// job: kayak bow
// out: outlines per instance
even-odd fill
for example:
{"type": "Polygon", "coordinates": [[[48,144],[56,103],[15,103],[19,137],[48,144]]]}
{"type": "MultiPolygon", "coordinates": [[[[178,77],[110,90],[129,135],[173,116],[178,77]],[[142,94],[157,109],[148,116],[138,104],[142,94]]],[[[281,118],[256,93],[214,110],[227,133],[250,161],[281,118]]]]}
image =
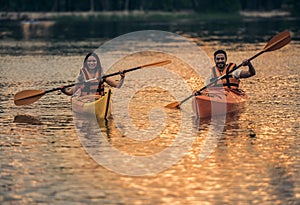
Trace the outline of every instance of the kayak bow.
{"type": "Polygon", "coordinates": [[[236,90],[225,88],[226,89],[221,88],[217,88],[213,87],[215,88],[210,88],[202,93],[201,95],[195,96],[194,100],[193,101],[193,109],[197,116],[197,117],[202,118],[207,118],[212,116],[223,115],[230,113],[237,112],[241,110],[241,109],[245,107],[247,100],[247,96],[245,92],[241,90],[236,90]]]}
{"type": "Polygon", "coordinates": [[[104,96],[96,95],[78,96],[74,97],[71,99],[73,112],[80,114],[87,115],[96,115],[97,119],[99,120],[103,119],[107,119],[111,114],[111,91],[109,88],[108,92],[106,92],[104,96]]]}

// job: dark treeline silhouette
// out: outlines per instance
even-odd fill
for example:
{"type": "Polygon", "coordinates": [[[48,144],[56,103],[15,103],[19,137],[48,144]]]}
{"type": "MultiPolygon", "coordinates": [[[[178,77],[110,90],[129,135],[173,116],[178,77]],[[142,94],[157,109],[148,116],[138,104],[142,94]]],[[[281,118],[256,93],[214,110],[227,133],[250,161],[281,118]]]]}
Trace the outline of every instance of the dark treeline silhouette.
{"type": "Polygon", "coordinates": [[[203,12],[229,13],[227,12],[235,13],[241,10],[247,10],[249,11],[254,10],[259,11],[282,10],[289,11],[293,14],[299,15],[300,5],[299,0],[225,0],[164,0],[160,1],[156,0],[49,0],[45,1],[37,0],[0,0],[0,11],[15,11],[19,12],[23,11],[44,12],[65,12],[88,11],[131,11],[135,10],[148,11],[179,11],[192,10],[200,13],[203,12]]]}

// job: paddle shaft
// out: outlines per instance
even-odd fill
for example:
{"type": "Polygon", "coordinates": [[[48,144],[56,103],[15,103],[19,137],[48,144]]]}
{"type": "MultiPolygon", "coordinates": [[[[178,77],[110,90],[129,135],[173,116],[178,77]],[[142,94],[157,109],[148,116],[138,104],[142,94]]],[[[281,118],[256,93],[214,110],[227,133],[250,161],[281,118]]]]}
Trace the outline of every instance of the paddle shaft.
{"type": "MultiPolygon", "coordinates": [[[[140,66],[133,68],[125,70],[122,72],[117,72],[102,76],[101,79],[105,79],[105,78],[121,74],[121,73],[125,73],[136,70],[140,69],[144,67],[148,67],[149,66],[157,64],[155,63],[151,63],[153,64],[149,64],[141,66],[140,66]]],[[[58,88],[55,88],[48,90],[45,91],[41,94],[36,95],[32,96],[28,96],[28,98],[37,96],[56,91],[61,90],[61,87],[56,87],[58,88]]],[[[75,83],[64,86],[64,88],[73,87],[73,86],[82,84],[90,81],[97,80],[96,78],[92,78],[94,79],[90,79],[83,82],[75,83]]],[[[161,62],[157,62],[161,64],[164,63],[169,63],[169,61],[163,61],[161,62]]]]}
{"type": "MultiPolygon", "coordinates": [[[[78,85],[89,82],[90,81],[97,80],[97,78],[93,78],[82,82],[70,84],[63,87],[65,88],[71,87],[77,85],[78,85]]],[[[61,90],[61,87],[56,87],[58,88],[54,88],[49,90],[44,91],[44,94],[56,91],[61,90]]]]}
{"type": "Polygon", "coordinates": [[[144,65],[129,69],[125,70],[124,69],[121,73],[120,71],[118,72],[113,73],[106,75],[102,76],[102,78],[105,78],[117,75],[124,73],[130,72],[136,70],[146,67],[148,67],[156,65],[165,65],[171,63],[171,61],[169,60],[164,60],[166,61],[162,61],[154,63],[144,65]]]}
{"type": "Polygon", "coordinates": [[[112,73],[107,75],[102,76],[102,78],[105,78],[117,75],[123,73],[125,73],[136,70],[143,68],[143,66],[138,66],[140,67],[137,67],[125,70],[122,72],[119,71],[119,72],[112,73]]]}
{"type": "MultiPolygon", "coordinates": [[[[54,88],[49,90],[44,91],[44,94],[56,91],[61,90],[61,89],[59,86],[58,88],[54,88]]],[[[75,83],[68,85],[64,86],[64,88],[66,88],[81,84],[83,83],[75,83]]]]}

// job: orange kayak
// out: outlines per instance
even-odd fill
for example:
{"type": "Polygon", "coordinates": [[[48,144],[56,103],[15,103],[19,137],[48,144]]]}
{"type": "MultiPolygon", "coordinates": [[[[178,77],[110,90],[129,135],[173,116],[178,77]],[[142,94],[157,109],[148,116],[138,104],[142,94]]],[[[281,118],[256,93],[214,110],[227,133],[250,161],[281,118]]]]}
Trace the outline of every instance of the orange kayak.
{"type": "Polygon", "coordinates": [[[213,116],[220,115],[224,115],[228,113],[231,113],[236,112],[240,110],[245,107],[247,99],[247,96],[245,92],[241,90],[236,90],[225,88],[217,88],[213,87],[206,90],[202,93],[202,94],[195,97],[193,101],[193,109],[197,116],[198,117],[203,118],[207,118],[213,116]]]}

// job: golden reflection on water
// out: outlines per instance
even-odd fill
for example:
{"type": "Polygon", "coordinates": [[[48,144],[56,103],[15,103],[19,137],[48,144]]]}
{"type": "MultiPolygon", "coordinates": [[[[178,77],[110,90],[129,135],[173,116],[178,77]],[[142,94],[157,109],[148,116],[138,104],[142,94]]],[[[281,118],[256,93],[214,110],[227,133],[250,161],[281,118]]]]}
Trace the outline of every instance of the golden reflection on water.
{"type": "MultiPolygon", "coordinates": [[[[97,164],[83,148],[76,132],[68,98],[58,93],[48,94],[32,105],[17,108],[13,104],[13,94],[23,89],[48,89],[73,81],[81,64],[82,56],[0,56],[1,67],[0,74],[1,83],[0,142],[1,178],[0,185],[1,189],[0,202],[15,203],[58,203],[63,202],[76,203],[115,204],[119,203],[130,204],[227,204],[237,203],[246,204],[283,204],[292,203],[296,204],[300,201],[299,152],[299,77],[298,60],[299,44],[291,44],[281,50],[265,54],[253,61],[258,75],[242,81],[242,88],[248,93],[249,99],[246,109],[241,113],[227,117],[225,127],[214,151],[204,160],[200,160],[199,156],[209,129],[210,120],[200,122],[199,129],[192,147],[180,161],[168,169],[156,175],[139,177],[123,176],[108,170],[97,164]],[[2,68],[14,68],[6,70],[2,68]]],[[[166,128],[160,136],[148,142],[139,142],[124,137],[111,120],[101,125],[102,130],[109,138],[111,145],[133,155],[149,155],[158,152],[171,144],[178,129],[177,119],[181,112],[166,111],[168,115],[166,128]]],[[[151,99],[151,87],[137,92],[130,104],[131,117],[135,125],[140,128],[146,128],[150,126],[147,119],[150,108],[157,103],[161,106],[173,101],[172,96],[168,96],[162,90],[159,94],[165,96],[164,100],[147,104],[141,103],[140,98],[151,99]]],[[[255,53],[260,45],[247,45],[250,51],[236,51],[228,47],[229,61],[239,62],[255,53]]],[[[194,88],[201,88],[199,77],[185,76],[185,80],[194,88]]],[[[146,62],[138,62],[124,67],[129,68],[137,64],[142,64],[146,62]]]]}

